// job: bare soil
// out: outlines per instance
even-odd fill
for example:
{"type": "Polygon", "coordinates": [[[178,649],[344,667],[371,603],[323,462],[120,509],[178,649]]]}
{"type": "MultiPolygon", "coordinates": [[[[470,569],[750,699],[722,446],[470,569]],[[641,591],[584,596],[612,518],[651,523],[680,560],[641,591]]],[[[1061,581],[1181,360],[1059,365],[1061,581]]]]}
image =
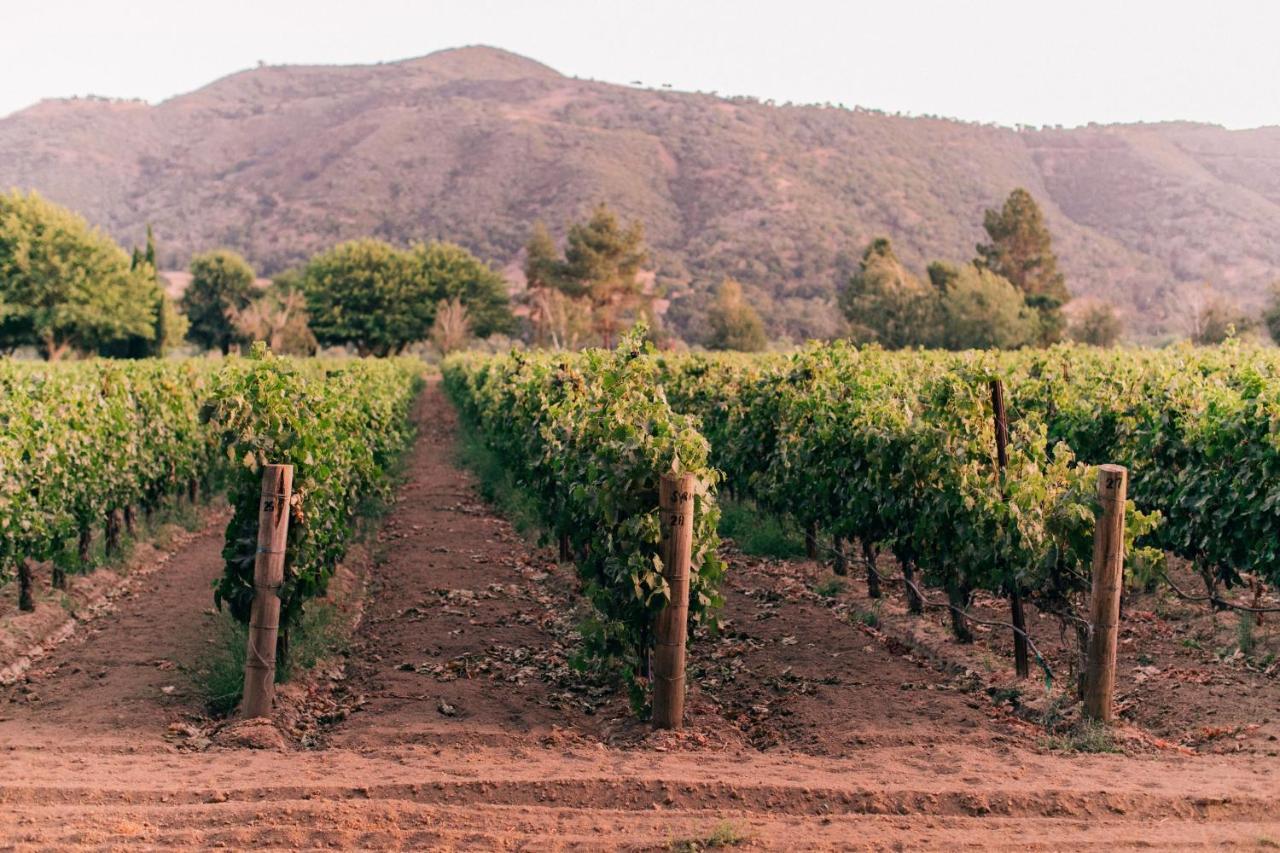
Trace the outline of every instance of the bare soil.
{"type": "Polygon", "coordinates": [[[0,700],[0,845],[26,849],[132,849],[156,847],[478,849],[704,849],[715,844],[794,849],[1193,847],[1280,845],[1280,764],[1262,750],[1205,756],[1172,749],[1131,749],[1125,754],[1079,755],[1047,750],[1044,731],[986,692],[988,681],[897,638],[888,621],[865,625],[854,584],[833,599],[812,592],[823,567],[733,558],[722,634],[697,638],[692,650],[695,680],[686,732],[654,734],[634,720],[617,689],[570,666],[581,609],[574,570],[523,539],[479,500],[473,479],[454,465],[455,417],[435,385],[419,403],[420,437],[408,460],[405,483],[370,552],[366,606],[344,663],[323,666],[290,695],[328,708],[320,728],[265,751],[212,744],[201,750],[172,731],[209,729],[193,684],[184,676],[210,644],[211,583],[219,570],[220,535],[214,530],[188,542],[109,613],[58,647],[0,700]]]}

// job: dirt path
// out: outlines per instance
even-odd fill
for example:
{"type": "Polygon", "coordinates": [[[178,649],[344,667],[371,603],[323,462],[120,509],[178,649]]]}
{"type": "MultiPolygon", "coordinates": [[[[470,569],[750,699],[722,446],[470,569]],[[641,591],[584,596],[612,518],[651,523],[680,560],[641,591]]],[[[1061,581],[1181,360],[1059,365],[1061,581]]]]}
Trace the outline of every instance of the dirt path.
{"type": "Polygon", "coordinates": [[[373,549],[369,602],[337,692],[353,711],[311,750],[181,752],[163,737],[167,726],[194,708],[185,683],[140,646],[143,638],[172,662],[190,660],[206,644],[210,581],[217,571],[217,535],[197,538],[92,633],[59,649],[29,686],[40,699],[16,689],[4,694],[0,713],[0,846],[68,848],[209,847],[245,848],[700,849],[715,838],[757,848],[1017,848],[1261,846],[1280,843],[1280,765],[1254,756],[1064,756],[1040,751],[1037,733],[955,681],[807,596],[788,595],[790,579],[747,565],[730,579],[723,636],[699,638],[693,650],[700,687],[690,696],[690,727],[684,735],[653,734],[633,721],[623,698],[569,667],[580,604],[571,567],[556,566],[546,550],[532,548],[480,502],[471,479],[451,464],[456,423],[437,386],[419,404],[422,434],[408,461],[407,480],[373,549]]]}
{"type": "Polygon", "coordinates": [[[225,518],[219,517],[174,553],[162,568],[140,579],[112,603],[111,611],[86,624],[27,673],[25,679],[0,691],[0,746],[47,749],[144,750],[168,750],[164,735],[170,723],[202,716],[201,700],[185,670],[197,666],[209,648],[214,632],[212,584],[222,568],[221,551],[225,518]]]}

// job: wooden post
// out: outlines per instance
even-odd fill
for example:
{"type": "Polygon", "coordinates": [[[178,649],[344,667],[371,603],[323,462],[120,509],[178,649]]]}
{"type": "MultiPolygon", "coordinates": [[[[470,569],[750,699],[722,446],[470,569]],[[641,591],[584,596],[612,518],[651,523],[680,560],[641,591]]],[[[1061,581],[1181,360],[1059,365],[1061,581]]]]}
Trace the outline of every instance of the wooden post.
{"type": "Polygon", "coordinates": [[[810,560],[816,560],[818,555],[817,543],[818,531],[817,522],[811,522],[806,526],[805,533],[805,548],[806,558],[810,560]]]}
{"type": "Polygon", "coordinates": [[[77,546],[77,554],[79,562],[82,566],[87,566],[89,562],[91,554],[92,536],[92,525],[85,523],[80,527],[77,546]]]}
{"type": "Polygon", "coordinates": [[[670,600],[657,617],[655,629],[656,646],[653,661],[653,723],[656,728],[682,729],[686,674],[685,659],[687,634],[689,581],[693,536],[694,504],[697,482],[693,475],[668,475],[661,477],[659,498],[662,539],[661,549],[665,576],[670,592],[670,600]]]}
{"type": "Polygon", "coordinates": [[[835,575],[842,576],[847,575],[847,554],[845,541],[843,537],[837,535],[833,537],[833,569],[835,575]]]}
{"type": "Polygon", "coordinates": [[[1105,723],[1112,720],[1117,647],[1120,597],[1123,575],[1124,526],[1125,504],[1127,496],[1127,469],[1117,465],[1101,465],[1099,469],[1098,492],[1101,511],[1096,523],[1092,571],[1091,632],[1087,665],[1084,704],[1084,713],[1088,718],[1105,723]]]}
{"type": "Polygon", "coordinates": [[[19,585],[19,610],[26,612],[34,611],[35,607],[32,594],[33,579],[30,561],[24,557],[19,557],[18,567],[19,585]]]}
{"type": "Polygon", "coordinates": [[[292,465],[266,465],[263,472],[259,516],[258,543],[254,571],[254,597],[252,602],[247,647],[242,715],[247,718],[269,716],[273,701],[280,608],[279,589],[283,581],[293,469],[292,465]]]}
{"type": "MultiPolygon", "coordinates": [[[[1015,577],[1010,583],[1010,599],[1014,644],[1015,670],[1018,678],[1027,678],[1029,674],[1029,659],[1025,617],[1019,584],[1015,577]]],[[[997,457],[1001,480],[1002,499],[1004,499],[1003,475],[1008,463],[1008,423],[1002,381],[996,378],[990,381],[990,390],[994,417],[997,457]]]]}
{"type": "Polygon", "coordinates": [[[866,539],[861,539],[861,546],[866,572],[866,578],[869,598],[878,599],[882,597],[878,567],[878,549],[873,543],[866,539]]]}
{"type": "Polygon", "coordinates": [[[119,551],[119,543],[121,520],[120,510],[114,509],[108,511],[105,521],[105,540],[104,551],[107,556],[115,556],[119,551]]]}

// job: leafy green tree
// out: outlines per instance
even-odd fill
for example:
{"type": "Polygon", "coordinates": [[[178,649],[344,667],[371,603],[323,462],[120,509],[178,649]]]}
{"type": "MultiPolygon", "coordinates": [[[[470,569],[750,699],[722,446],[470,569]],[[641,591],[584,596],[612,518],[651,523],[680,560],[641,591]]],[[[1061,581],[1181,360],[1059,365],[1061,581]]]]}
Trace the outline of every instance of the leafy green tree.
{"type": "Polygon", "coordinates": [[[154,282],[139,270],[131,269],[129,256],[120,247],[78,215],[37,195],[14,192],[0,195],[0,349],[33,344],[48,360],[57,360],[71,350],[92,351],[105,344],[135,336],[153,338],[155,319],[154,282]]]}
{"type": "Polygon", "coordinates": [[[752,305],[745,299],[741,284],[733,279],[725,279],[719,287],[715,301],[709,311],[707,320],[710,331],[707,348],[718,350],[731,350],[747,352],[758,352],[766,347],[767,341],[762,320],[752,305]]]}
{"type": "Polygon", "coordinates": [[[446,242],[433,242],[414,246],[410,253],[411,273],[424,280],[421,284],[431,293],[433,304],[458,300],[466,309],[466,316],[471,334],[484,339],[495,333],[509,334],[515,330],[515,318],[511,311],[506,281],[503,277],[462,247],[446,242]]]}
{"type": "Polygon", "coordinates": [[[1013,190],[1000,210],[987,209],[983,222],[990,242],[977,245],[978,256],[975,263],[1007,279],[1023,293],[1027,304],[1039,311],[1041,323],[1040,342],[1048,344],[1061,340],[1066,330],[1061,308],[1070,298],[1063,275],[1059,272],[1050,234],[1044,222],[1043,215],[1034,198],[1024,188],[1013,190]]]}
{"type": "Polygon", "coordinates": [[[1034,342],[1038,338],[1039,327],[1037,314],[1027,306],[1021,294],[1009,281],[987,269],[981,269],[973,265],[958,266],[936,261],[928,269],[930,281],[938,291],[936,337],[929,344],[952,350],[988,348],[1008,349],[1021,347],[1034,342]]]}
{"type": "Polygon", "coordinates": [[[1070,331],[1071,338],[1076,342],[1101,347],[1111,347],[1117,343],[1123,332],[1123,325],[1113,306],[1107,303],[1097,302],[1091,304],[1080,314],[1072,325],[1070,331]]]}
{"type": "Polygon", "coordinates": [[[535,222],[529,239],[526,244],[526,257],[524,268],[527,286],[531,291],[544,288],[554,287],[560,273],[560,262],[556,245],[545,224],[540,220],[535,222]]]}
{"type": "Polygon", "coordinates": [[[637,275],[649,256],[644,241],[644,226],[638,221],[624,227],[607,205],[600,203],[587,221],[571,225],[568,233],[563,263],[556,266],[553,285],[570,297],[584,297],[590,304],[595,327],[605,348],[610,348],[617,333],[622,327],[626,314],[642,302],[643,289],[637,275]]]}
{"type": "Polygon", "coordinates": [[[886,348],[893,349],[925,344],[935,339],[937,332],[937,299],[933,290],[910,273],[897,257],[888,238],[878,238],[871,243],[863,254],[859,271],[852,276],[847,287],[840,295],[840,307],[850,322],[852,339],[860,343],[878,343],[886,348]]]}
{"type": "Polygon", "coordinates": [[[251,340],[234,324],[234,315],[248,306],[253,297],[254,272],[245,260],[232,250],[219,249],[195,256],[190,263],[191,281],[182,298],[182,307],[188,318],[190,325],[187,335],[190,340],[203,347],[220,350],[225,356],[233,346],[247,343],[251,340]]]}
{"type": "Polygon", "coordinates": [[[381,240],[363,239],[343,243],[312,258],[304,270],[303,286],[312,331],[321,345],[351,345],[361,355],[385,356],[403,351],[406,347],[427,337],[435,315],[437,299],[425,277],[415,273],[415,265],[410,256],[381,240]]]}
{"type": "Polygon", "coordinates": [[[153,231],[148,223],[145,249],[134,246],[130,267],[140,276],[150,281],[152,285],[146,298],[154,305],[154,317],[152,333],[145,336],[131,335],[126,338],[102,343],[98,348],[98,355],[114,358],[140,358],[159,357],[182,344],[189,329],[189,322],[165,292],[165,283],[156,270],[156,249],[153,231]]]}

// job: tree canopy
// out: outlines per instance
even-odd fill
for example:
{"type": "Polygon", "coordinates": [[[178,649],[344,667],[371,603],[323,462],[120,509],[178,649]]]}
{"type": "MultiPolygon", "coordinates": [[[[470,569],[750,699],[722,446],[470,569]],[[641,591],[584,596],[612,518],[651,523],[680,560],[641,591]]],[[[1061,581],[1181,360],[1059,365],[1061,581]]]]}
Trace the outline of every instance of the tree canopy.
{"type": "Polygon", "coordinates": [[[1022,293],[1027,304],[1039,311],[1041,323],[1040,343],[1052,343],[1062,339],[1066,325],[1060,309],[1070,298],[1063,274],[1059,272],[1050,234],[1039,206],[1027,190],[1018,187],[1012,191],[1000,210],[989,209],[985,211],[984,226],[990,242],[978,244],[976,264],[1006,278],[1022,293]]]}
{"type": "Polygon", "coordinates": [[[638,220],[624,226],[608,206],[601,202],[587,220],[569,225],[563,259],[557,256],[555,243],[542,223],[536,223],[526,247],[525,273],[540,322],[549,322],[552,316],[575,310],[590,313],[591,323],[604,346],[608,347],[634,314],[642,313],[645,292],[638,275],[648,257],[643,226],[638,220]],[[559,297],[550,297],[547,291],[555,291],[559,297]]]}
{"type": "Polygon", "coordinates": [[[225,356],[233,346],[249,343],[251,338],[234,322],[235,315],[246,308],[253,298],[254,271],[240,255],[227,249],[219,249],[194,256],[190,264],[191,280],[182,297],[181,305],[190,323],[187,335],[190,340],[204,348],[220,350],[225,356]]]}
{"type": "Polygon", "coordinates": [[[59,359],[70,350],[92,351],[101,346],[133,336],[148,340],[155,338],[157,302],[154,274],[131,267],[129,254],[78,215],[37,195],[15,191],[0,195],[0,350],[33,345],[49,360],[59,359]]]}
{"type": "Polygon", "coordinates": [[[862,256],[859,270],[852,277],[840,297],[840,306],[850,323],[852,339],[862,343],[878,343],[886,348],[893,349],[926,344],[934,334],[937,304],[931,289],[908,271],[896,255],[888,238],[878,238],[869,245],[862,256]]]}
{"type": "Polygon", "coordinates": [[[1123,325],[1113,306],[1103,302],[1093,302],[1078,315],[1070,329],[1070,336],[1075,342],[1102,347],[1112,347],[1119,339],[1123,331],[1123,325]]]}
{"type": "Polygon", "coordinates": [[[412,274],[424,279],[435,303],[456,301],[464,307],[470,333],[478,337],[484,338],[496,333],[509,334],[515,331],[515,319],[511,311],[506,280],[464,248],[448,242],[434,242],[415,245],[410,251],[412,274]]]}
{"type": "Polygon", "coordinates": [[[710,332],[707,344],[710,349],[755,352],[765,349],[767,340],[761,318],[752,305],[745,299],[741,283],[731,279],[725,279],[719,287],[715,301],[708,312],[707,320],[710,332]]]}
{"type": "Polygon", "coordinates": [[[381,240],[367,239],[343,243],[310,259],[302,278],[312,330],[321,345],[352,345],[362,355],[384,356],[403,351],[407,346],[428,339],[440,302],[455,299],[466,308],[472,333],[482,337],[515,328],[503,278],[463,248],[449,243],[420,244],[405,252],[381,240]]]}
{"type": "Polygon", "coordinates": [[[1033,343],[1038,337],[1039,325],[1035,311],[1027,306],[1020,292],[1006,279],[988,270],[971,265],[955,266],[937,261],[929,267],[930,282],[938,289],[938,306],[933,340],[931,345],[954,350],[986,348],[1013,349],[1033,343]]]}

